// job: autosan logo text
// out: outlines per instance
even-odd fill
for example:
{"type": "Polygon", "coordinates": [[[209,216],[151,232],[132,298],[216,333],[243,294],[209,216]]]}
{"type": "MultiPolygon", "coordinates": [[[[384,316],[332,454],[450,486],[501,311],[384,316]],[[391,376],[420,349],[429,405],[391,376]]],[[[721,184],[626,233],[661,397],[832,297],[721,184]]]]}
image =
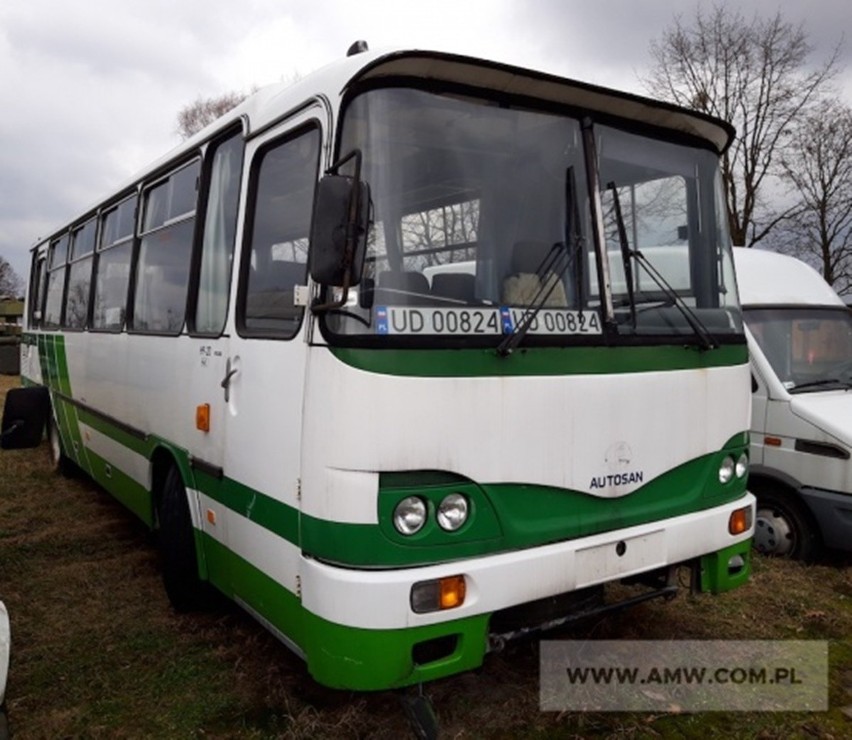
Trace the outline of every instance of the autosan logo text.
{"type": "Polygon", "coordinates": [[[631,472],[616,473],[592,477],[589,488],[590,490],[632,484],[642,483],[644,478],[644,471],[629,471],[631,472]]]}

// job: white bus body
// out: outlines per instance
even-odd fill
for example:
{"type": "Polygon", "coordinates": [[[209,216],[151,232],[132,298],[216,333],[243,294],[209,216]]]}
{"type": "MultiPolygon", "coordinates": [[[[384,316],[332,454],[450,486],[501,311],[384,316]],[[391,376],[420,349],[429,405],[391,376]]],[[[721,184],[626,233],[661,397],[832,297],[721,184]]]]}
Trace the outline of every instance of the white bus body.
{"type": "Polygon", "coordinates": [[[733,132],[709,116],[532,71],[451,55],[415,51],[351,56],[292,85],[264,89],[35,247],[22,359],[25,384],[49,389],[52,403],[50,434],[59,467],[73,461],[161,534],[168,594],[179,609],[201,603],[206,582],[235,599],[305,658],[314,678],[331,686],[374,690],[407,685],[479,666],[487,650],[516,635],[612,605],[601,601],[604,583],[628,578],[646,584],[641,599],[673,593],[678,566],[692,568],[694,587],[719,593],[749,578],[753,499],[747,492],[748,360],[719,185],[718,161],[733,132]],[[614,289],[595,254],[611,249],[617,199],[634,246],[668,244],[686,269],[676,302],[635,268],[636,294],[614,289]],[[712,334],[711,340],[684,317],[686,304],[712,334]],[[334,209],[339,191],[347,198],[340,229],[334,209]],[[544,300],[523,292],[539,282],[548,286],[544,300]],[[339,262],[344,280],[325,278],[339,262]]]}
{"type": "Polygon", "coordinates": [[[852,547],[852,385],[852,316],[838,295],[812,267],[792,257],[762,250],[738,248],[734,250],[738,283],[746,321],[753,380],[751,441],[752,463],[748,487],[758,498],[755,546],[763,552],[807,559],[813,557],[822,545],[848,550],[852,547]]]}

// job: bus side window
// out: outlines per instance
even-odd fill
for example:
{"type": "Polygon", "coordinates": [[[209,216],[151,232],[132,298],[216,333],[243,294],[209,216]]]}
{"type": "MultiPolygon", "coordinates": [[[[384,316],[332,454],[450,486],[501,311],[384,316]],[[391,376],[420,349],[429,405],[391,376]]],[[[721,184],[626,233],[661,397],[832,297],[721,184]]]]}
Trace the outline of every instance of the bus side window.
{"type": "Polygon", "coordinates": [[[47,264],[46,253],[40,253],[36,252],[33,257],[33,261],[31,269],[31,281],[28,300],[29,305],[28,326],[31,329],[41,324],[46,286],[46,266],[47,264]]]}
{"type": "Polygon", "coordinates": [[[121,331],[124,324],[128,290],[136,208],[136,196],[125,199],[102,215],[97,261],[95,270],[92,317],[92,326],[93,330],[112,331],[121,331]]]}
{"type": "Polygon", "coordinates": [[[82,226],[73,231],[72,235],[68,286],[66,292],[65,309],[63,315],[63,327],[78,329],[86,328],[88,315],[93,261],[96,231],[96,219],[92,218],[82,226]]]}
{"type": "Polygon", "coordinates": [[[42,322],[46,328],[59,328],[61,321],[67,262],[68,242],[68,233],[51,244],[49,260],[49,269],[46,296],[42,322]]]}
{"type": "Polygon", "coordinates": [[[184,326],[197,197],[197,187],[200,164],[199,160],[194,160],[146,190],[144,196],[144,213],[135,279],[133,311],[130,321],[135,331],[168,334],[179,334],[184,326]]]}
{"type": "Polygon", "coordinates": [[[249,250],[243,260],[245,294],[243,298],[240,328],[246,334],[279,336],[285,338],[293,337],[299,329],[305,307],[294,305],[295,286],[307,283],[308,239],[319,160],[320,137],[318,128],[311,128],[264,151],[254,176],[252,228],[249,250]]]}
{"type": "Polygon", "coordinates": [[[189,327],[191,332],[208,335],[220,335],[224,329],[227,313],[237,222],[244,146],[242,132],[238,132],[215,146],[207,175],[206,205],[194,310],[190,312],[189,327]]]}

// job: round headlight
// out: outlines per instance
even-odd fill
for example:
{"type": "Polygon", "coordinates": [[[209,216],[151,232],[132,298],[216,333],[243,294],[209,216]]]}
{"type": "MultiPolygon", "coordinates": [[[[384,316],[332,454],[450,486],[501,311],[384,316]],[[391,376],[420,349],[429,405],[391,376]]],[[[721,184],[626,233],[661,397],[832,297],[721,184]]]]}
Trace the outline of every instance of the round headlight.
{"type": "Polygon", "coordinates": [[[746,453],[742,453],[737,460],[735,467],[735,473],[738,478],[742,478],[746,475],[748,471],[749,461],[748,457],[746,453]]]}
{"type": "Polygon", "coordinates": [[[445,497],[440,503],[437,510],[437,519],[441,528],[447,531],[454,531],[460,528],[464,524],[467,519],[469,509],[467,499],[462,494],[456,493],[451,493],[445,497]]]}
{"type": "Polygon", "coordinates": [[[720,483],[725,484],[731,480],[734,474],[735,464],[733,458],[730,456],[726,456],[719,467],[718,475],[720,483]]]}
{"type": "Polygon", "coordinates": [[[411,496],[404,499],[398,503],[394,510],[393,517],[393,523],[398,532],[404,535],[412,535],[421,529],[426,521],[427,507],[423,500],[415,496],[411,496]]]}

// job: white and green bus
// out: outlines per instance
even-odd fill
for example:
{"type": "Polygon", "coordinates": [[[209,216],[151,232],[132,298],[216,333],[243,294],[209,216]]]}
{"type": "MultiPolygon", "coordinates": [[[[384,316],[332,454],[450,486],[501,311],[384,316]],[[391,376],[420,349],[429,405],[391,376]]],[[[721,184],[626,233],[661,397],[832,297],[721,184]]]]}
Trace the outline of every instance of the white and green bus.
{"type": "Polygon", "coordinates": [[[266,87],[34,247],[22,355],[23,387],[6,410],[6,447],[41,438],[37,410],[44,407],[55,464],[80,468],[160,534],[166,591],[176,609],[196,608],[212,586],[236,601],[301,656],[320,684],[359,690],[398,688],[473,668],[507,639],[675,591],[688,568],[693,589],[716,593],[738,586],[749,578],[754,499],[746,490],[750,396],[748,358],[720,186],[719,159],[734,134],[729,126],[704,114],[530,70],[454,55],[416,51],[377,53],[365,49],[291,85],[266,87]],[[607,590],[604,585],[627,581],[636,588],[607,590]]]}

